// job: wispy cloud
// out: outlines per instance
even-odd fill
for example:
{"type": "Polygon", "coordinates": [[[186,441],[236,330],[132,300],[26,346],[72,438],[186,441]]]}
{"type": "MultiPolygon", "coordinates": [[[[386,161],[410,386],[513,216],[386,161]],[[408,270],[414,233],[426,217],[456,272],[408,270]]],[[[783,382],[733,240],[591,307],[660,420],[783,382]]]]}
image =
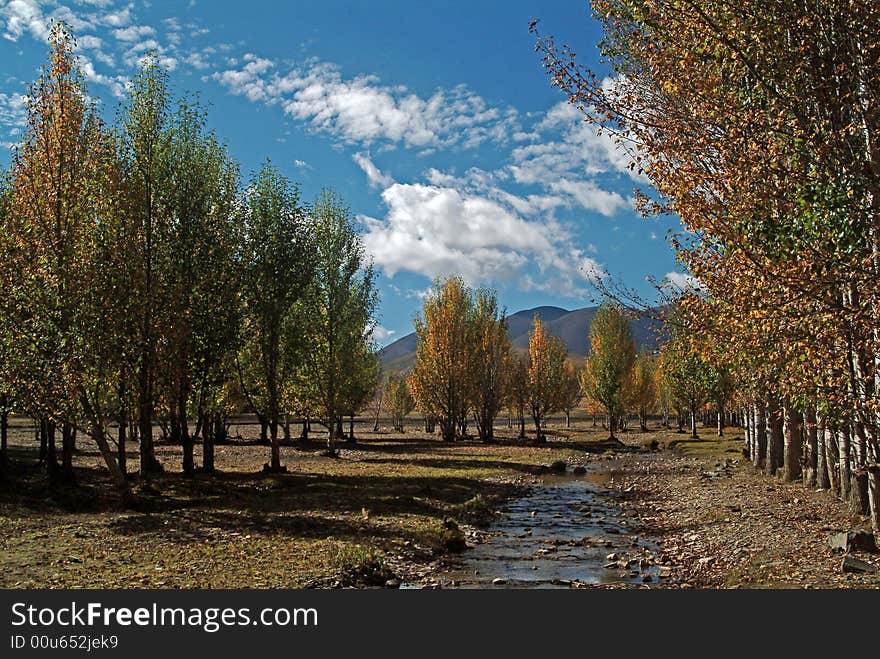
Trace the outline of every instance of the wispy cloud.
{"type": "Polygon", "coordinates": [[[210,77],[236,95],[244,96],[250,100],[280,106],[286,114],[303,122],[314,131],[327,134],[345,143],[366,146],[378,143],[422,149],[458,146],[471,149],[487,141],[504,143],[518,126],[518,113],[512,108],[502,109],[490,106],[483,98],[461,85],[448,89],[439,89],[429,96],[423,97],[403,87],[383,84],[377,76],[365,75],[346,78],[335,64],[314,60],[286,72],[279,72],[275,62],[249,53],[241,62],[233,61],[231,68],[216,72],[210,77]]]}

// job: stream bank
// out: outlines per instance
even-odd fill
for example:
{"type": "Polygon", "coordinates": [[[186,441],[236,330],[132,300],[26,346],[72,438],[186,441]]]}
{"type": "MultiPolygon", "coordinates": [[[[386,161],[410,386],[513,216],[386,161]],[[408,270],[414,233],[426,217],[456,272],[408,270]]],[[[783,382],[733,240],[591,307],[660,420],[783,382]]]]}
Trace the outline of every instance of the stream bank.
{"type": "MultiPolygon", "coordinates": [[[[508,502],[482,535],[484,541],[464,552],[433,578],[429,586],[445,588],[531,588],[634,587],[657,583],[668,575],[668,569],[658,564],[664,557],[660,556],[654,539],[645,535],[627,519],[621,504],[626,494],[613,487],[620,476],[614,463],[610,465],[590,464],[584,473],[546,474],[539,476],[526,495],[508,502]]],[[[413,584],[407,587],[425,587],[413,584]]]]}

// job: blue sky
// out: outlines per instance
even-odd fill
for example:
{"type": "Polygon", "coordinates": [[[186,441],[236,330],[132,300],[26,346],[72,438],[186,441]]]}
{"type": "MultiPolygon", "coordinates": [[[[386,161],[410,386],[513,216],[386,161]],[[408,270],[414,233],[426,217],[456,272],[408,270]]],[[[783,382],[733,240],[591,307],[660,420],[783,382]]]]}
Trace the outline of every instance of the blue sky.
{"type": "Polygon", "coordinates": [[[601,72],[596,45],[601,35],[583,0],[413,1],[394,0],[298,2],[198,0],[135,2],[104,0],[0,0],[0,163],[6,163],[23,121],[25,94],[46,54],[46,24],[51,17],[66,19],[79,38],[79,52],[91,95],[101,101],[110,120],[140,55],[151,49],[169,66],[176,93],[197,92],[210,108],[210,124],[227,142],[246,176],[268,157],[300,185],[307,200],[325,186],[333,187],[350,203],[380,275],[381,309],[376,337],[383,345],[407,333],[434,276],[460,274],[473,284],[495,287],[509,312],[547,304],[575,308],[591,303],[594,273],[607,271],[647,296],[652,290],[645,277],[662,279],[676,268],[665,234],[679,225],[671,219],[640,219],[633,206],[633,189],[648,186],[628,171],[626,156],[606,137],[597,135],[549,84],[527,26],[538,17],[542,31],[572,45],[582,61],[601,72]]]}

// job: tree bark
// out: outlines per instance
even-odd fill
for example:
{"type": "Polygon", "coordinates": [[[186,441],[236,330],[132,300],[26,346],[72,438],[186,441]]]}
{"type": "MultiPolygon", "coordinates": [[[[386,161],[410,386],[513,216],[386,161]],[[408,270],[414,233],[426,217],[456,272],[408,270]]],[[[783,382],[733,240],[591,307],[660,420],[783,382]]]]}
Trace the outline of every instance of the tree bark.
{"type": "Polygon", "coordinates": [[[215,444],[217,428],[217,422],[221,416],[208,414],[203,423],[203,431],[202,472],[212,475],[215,471],[215,444]]]}
{"type": "Polygon", "coordinates": [[[180,396],[178,403],[178,411],[177,415],[178,429],[183,450],[183,473],[188,476],[193,474],[195,470],[194,453],[194,442],[189,432],[185,397],[180,396]]]}
{"type": "Polygon", "coordinates": [[[765,466],[765,472],[769,475],[775,475],[779,469],[783,467],[785,442],[784,437],[784,424],[783,413],[778,401],[772,397],[768,400],[768,424],[769,428],[767,450],[767,458],[765,466]]]}
{"type": "Polygon", "coordinates": [[[75,445],[75,438],[73,425],[65,421],[62,425],[62,462],[60,475],[64,482],[72,484],[75,483],[75,477],[73,469],[73,456],[75,445]]]}
{"type": "Polygon", "coordinates": [[[816,487],[823,489],[830,489],[830,482],[828,474],[826,444],[826,430],[827,420],[824,414],[820,411],[817,415],[817,435],[816,458],[816,487]]]}
{"type": "Polygon", "coordinates": [[[786,400],[783,406],[784,428],[784,454],[783,479],[789,482],[802,479],[803,428],[803,417],[800,412],[793,408],[790,401],[786,400]]]}
{"type": "Polygon", "coordinates": [[[829,488],[835,495],[839,496],[840,492],[840,471],[838,463],[839,458],[838,445],[838,436],[837,429],[830,423],[826,419],[825,445],[826,461],[826,470],[829,481],[829,488]]]}
{"type": "Polygon", "coordinates": [[[849,500],[851,480],[850,470],[851,450],[851,427],[849,423],[842,422],[839,431],[839,440],[838,449],[839,453],[838,460],[839,475],[838,479],[839,489],[839,496],[844,501],[849,500]]]}
{"type": "Polygon", "coordinates": [[[804,484],[810,487],[815,487],[817,482],[818,458],[818,434],[816,410],[814,406],[808,404],[804,419],[804,431],[806,434],[804,445],[805,452],[804,459],[804,484]]]}
{"type": "Polygon", "coordinates": [[[271,442],[271,458],[270,471],[274,473],[280,472],[283,470],[281,465],[280,454],[280,444],[278,436],[278,424],[276,420],[270,420],[269,427],[271,442]]]}

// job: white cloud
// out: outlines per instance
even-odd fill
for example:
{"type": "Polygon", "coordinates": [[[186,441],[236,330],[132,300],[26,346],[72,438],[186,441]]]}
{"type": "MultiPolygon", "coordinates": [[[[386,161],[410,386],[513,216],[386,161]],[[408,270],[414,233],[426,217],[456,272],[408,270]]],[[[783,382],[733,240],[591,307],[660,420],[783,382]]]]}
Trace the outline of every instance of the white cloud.
{"type": "Polygon", "coordinates": [[[698,279],[692,275],[679,272],[668,272],[664,278],[661,287],[675,291],[686,292],[697,292],[705,290],[704,284],[698,279]]]}
{"type": "Polygon", "coordinates": [[[495,200],[449,187],[432,185],[395,183],[383,191],[382,198],[389,210],[383,220],[360,216],[367,229],[363,242],[377,264],[392,278],[397,272],[406,271],[432,278],[457,274],[472,284],[497,283],[512,284],[526,290],[540,289],[570,295],[581,294],[584,283],[593,279],[596,263],[579,250],[570,248],[571,237],[556,221],[529,221],[495,200]],[[540,274],[540,282],[525,272],[530,263],[536,264],[540,274]]]}
{"type": "Polygon", "coordinates": [[[243,65],[215,73],[211,77],[234,94],[245,96],[250,100],[280,105],[286,114],[306,123],[312,130],[329,134],[345,143],[367,146],[377,142],[423,149],[458,145],[469,149],[488,141],[504,142],[516,126],[517,114],[512,108],[502,109],[491,107],[478,95],[461,85],[448,89],[439,89],[428,97],[422,97],[401,86],[382,85],[376,76],[361,76],[345,79],[336,66],[314,60],[283,75],[269,72],[275,66],[273,62],[249,54],[243,65]]]}
{"type": "Polygon", "coordinates": [[[352,157],[355,162],[366,174],[371,188],[380,188],[384,189],[389,187],[395,183],[393,177],[386,173],[379,170],[372,160],[367,154],[359,153],[355,153],[352,157]]]}
{"type": "Polygon", "coordinates": [[[17,135],[22,127],[26,125],[27,101],[27,96],[17,93],[8,94],[0,93],[0,124],[10,130],[9,135],[17,135]]]}
{"type": "Polygon", "coordinates": [[[386,341],[392,338],[396,333],[396,331],[388,329],[380,325],[376,325],[372,331],[372,337],[377,341],[381,342],[386,341]]]}
{"type": "Polygon", "coordinates": [[[130,26],[112,31],[115,37],[118,41],[129,42],[136,42],[143,39],[145,37],[151,37],[157,33],[153,27],[145,25],[130,25],[130,26]]]}
{"type": "Polygon", "coordinates": [[[9,0],[0,10],[0,15],[5,23],[4,37],[9,40],[16,41],[25,33],[30,33],[33,38],[42,40],[48,36],[47,20],[43,13],[37,0],[9,0]]]}
{"type": "Polygon", "coordinates": [[[554,192],[568,195],[584,208],[590,210],[594,210],[606,216],[610,217],[625,209],[633,209],[634,201],[624,199],[620,194],[601,189],[594,181],[573,181],[564,179],[550,183],[549,189],[554,192]]]}
{"type": "Polygon", "coordinates": [[[600,135],[596,127],[585,121],[583,114],[565,101],[552,107],[535,127],[542,134],[551,134],[559,137],[548,139],[516,148],[511,154],[513,163],[509,168],[516,181],[525,184],[538,184],[565,178],[577,180],[587,175],[606,173],[622,173],[639,182],[646,182],[645,178],[630,169],[631,157],[623,147],[607,132],[600,135]]]}

